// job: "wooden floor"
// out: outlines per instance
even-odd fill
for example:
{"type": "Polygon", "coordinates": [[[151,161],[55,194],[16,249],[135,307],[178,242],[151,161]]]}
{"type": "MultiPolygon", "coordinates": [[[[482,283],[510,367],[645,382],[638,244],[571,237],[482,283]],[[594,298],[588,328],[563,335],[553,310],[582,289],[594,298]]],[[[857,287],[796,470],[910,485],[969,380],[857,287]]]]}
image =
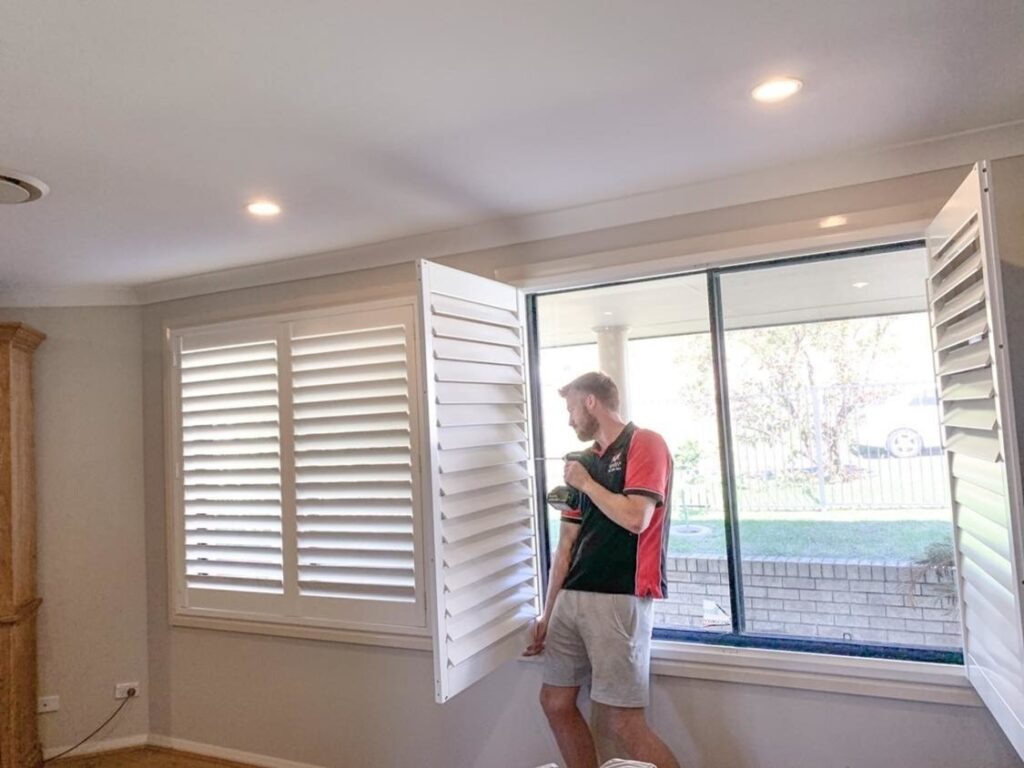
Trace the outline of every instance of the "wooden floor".
{"type": "Polygon", "coordinates": [[[70,756],[47,764],[64,768],[253,768],[244,764],[212,758],[156,747],[142,747],[80,757],[70,756]]]}

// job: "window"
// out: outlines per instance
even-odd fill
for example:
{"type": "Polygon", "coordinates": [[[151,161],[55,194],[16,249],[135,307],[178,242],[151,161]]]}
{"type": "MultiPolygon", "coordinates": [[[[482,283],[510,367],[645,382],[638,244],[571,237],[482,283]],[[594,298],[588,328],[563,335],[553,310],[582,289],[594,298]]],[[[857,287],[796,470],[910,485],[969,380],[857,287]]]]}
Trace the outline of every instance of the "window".
{"type": "Polygon", "coordinates": [[[173,532],[172,601],[177,621],[191,625],[347,640],[433,648],[436,701],[444,702],[523,650],[523,632],[537,614],[539,585],[523,298],[514,288],[423,261],[419,266],[421,292],[417,304],[378,304],[169,331],[168,481],[173,532]],[[421,635],[424,645],[394,638],[421,635]]]}
{"type": "Polygon", "coordinates": [[[179,330],[170,335],[173,358],[173,448],[175,467],[176,608],[184,614],[402,632],[426,629],[421,559],[418,472],[413,457],[418,435],[413,307],[398,306],[330,314],[307,315],[179,330]]]}
{"type": "MultiPolygon", "coordinates": [[[[558,387],[585,370],[599,366],[619,380],[626,418],[661,432],[674,454],[673,510],[668,563],[669,599],[656,606],[656,624],[662,637],[776,647],[959,662],[961,646],[949,494],[943,468],[925,287],[926,255],[920,246],[722,270],[537,296],[534,303],[539,340],[540,399],[546,457],[580,448],[566,423],[558,387]]],[[[549,486],[560,483],[558,468],[544,465],[549,486]]],[[[557,515],[548,513],[550,536],[557,536],[557,515]]]]}

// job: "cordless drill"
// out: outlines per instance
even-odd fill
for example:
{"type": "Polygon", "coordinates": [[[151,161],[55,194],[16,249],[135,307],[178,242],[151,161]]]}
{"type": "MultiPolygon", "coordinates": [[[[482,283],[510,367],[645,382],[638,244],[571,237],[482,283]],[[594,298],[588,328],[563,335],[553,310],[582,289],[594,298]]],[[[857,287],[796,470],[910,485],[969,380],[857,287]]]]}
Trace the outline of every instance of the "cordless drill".
{"type": "MultiPolygon", "coordinates": [[[[559,485],[547,493],[546,500],[549,505],[561,512],[580,508],[580,491],[567,485],[559,485]]],[[[578,461],[591,473],[591,465],[594,455],[591,451],[575,451],[568,453],[564,456],[564,461],[578,461]]]]}

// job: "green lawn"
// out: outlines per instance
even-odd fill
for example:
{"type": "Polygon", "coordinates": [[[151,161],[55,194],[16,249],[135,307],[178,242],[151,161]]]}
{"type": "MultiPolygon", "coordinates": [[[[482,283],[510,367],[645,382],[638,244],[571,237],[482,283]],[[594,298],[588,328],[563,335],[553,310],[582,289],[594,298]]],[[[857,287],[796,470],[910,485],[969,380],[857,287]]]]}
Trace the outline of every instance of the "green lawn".
{"type": "MultiPolygon", "coordinates": [[[[951,523],[943,520],[840,521],[832,520],[786,520],[758,519],[741,521],[741,552],[744,557],[773,556],[848,558],[916,559],[922,556],[927,545],[935,541],[951,541],[951,523]]],[[[679,531],[684,527],[682,521],[673,521],[670,536],[670,556],[725,555],[724,527],[721,520],[690,520],[709,529],[705,535],[684,535],[679,531]]]]}

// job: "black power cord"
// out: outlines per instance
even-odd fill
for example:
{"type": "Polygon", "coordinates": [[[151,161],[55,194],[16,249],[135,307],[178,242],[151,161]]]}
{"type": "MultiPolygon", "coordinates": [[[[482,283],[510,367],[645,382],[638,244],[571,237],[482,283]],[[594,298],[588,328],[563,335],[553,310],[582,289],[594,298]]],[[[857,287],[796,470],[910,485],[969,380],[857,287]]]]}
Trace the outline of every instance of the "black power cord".
{"type": "Polygon", "coordinates": [[[118,715],[131,699],[137,697],[137,692],[134,687],[128,689],[126,698],[105,721],[87,736],[73,746],[54,756],[44,761],[44,763],[48,763],[65,756],[81,746],[98,733],[118,715]]]}

